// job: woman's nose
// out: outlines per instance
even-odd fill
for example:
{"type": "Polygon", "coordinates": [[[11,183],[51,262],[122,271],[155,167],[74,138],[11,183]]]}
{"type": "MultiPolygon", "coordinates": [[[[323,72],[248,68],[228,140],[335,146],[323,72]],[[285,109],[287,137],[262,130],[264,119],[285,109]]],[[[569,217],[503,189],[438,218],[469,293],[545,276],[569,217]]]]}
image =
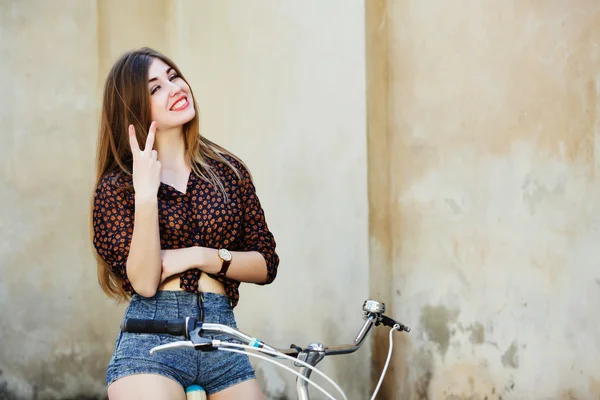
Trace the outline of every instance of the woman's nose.
{"type": "Polygon", "coordinates": [[[181,90],[181,86],[180,86],[175,83],[171,83],[170,88],[170,96],[172,97],[178,94],[181,90]]]}

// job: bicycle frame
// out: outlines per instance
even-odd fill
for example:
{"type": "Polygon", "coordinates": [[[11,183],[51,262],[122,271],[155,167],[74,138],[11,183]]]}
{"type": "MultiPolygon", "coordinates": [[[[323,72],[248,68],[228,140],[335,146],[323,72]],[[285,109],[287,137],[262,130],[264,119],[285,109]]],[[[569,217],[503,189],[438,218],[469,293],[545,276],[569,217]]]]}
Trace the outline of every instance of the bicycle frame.
{"type": "MultiPolygon", "coordinates": [[[[340,355],[353,353],[361,347],[370,330],[377,320],[375,316],[370,315],[366,317],[365,322],[354,340],[353,344],[332,346],[325,346],[320,343],[311,343],[307,348],[298,354],[298,359],[304,361],[312,366],[315,366],[328,355],[340,355]]],[[[297,391],[299,400],[309,400],[308,389],[308,383],[302,379],[297,379],[297,391]]],[[[310,377],[312,370],[299,365],[299,372],[308,379],[310,377]]]]}

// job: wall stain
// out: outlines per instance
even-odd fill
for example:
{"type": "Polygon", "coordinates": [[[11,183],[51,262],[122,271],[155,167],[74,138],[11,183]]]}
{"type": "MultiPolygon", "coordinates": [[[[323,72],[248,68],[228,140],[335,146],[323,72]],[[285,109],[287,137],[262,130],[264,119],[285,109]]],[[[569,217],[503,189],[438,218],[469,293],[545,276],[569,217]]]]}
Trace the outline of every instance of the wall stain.
{"type": "Polygon", "coordinates": [[[444,356],[447,351],[451,335],[449,325],[452,322],[458,317],[458,310],[450,310],[443,306],[427,306],[422,308],[420,323],[429,340],[438,344],[440,349],[440,353],[444,356]]]}
{"type": "Polygon", "coordinates": [[[573,389],[570,389],[561,394],[560,400],[578,400],[578,398],[576,397],[573,389]]]}
{"type": "Polygon", "coordinates": [[[504,392],[505,394],[509,394],[514,390],[515,386],[515,385],[514,381],[510,380],[505,386],[504,388],[504,392]]]}
{"type": "MultiPolygon", "coordinates": [[[[7,388],[7,384],[3,381],[4,382],[0,382],[0,400],[30,400],[23,397],[11,391],[7,388]]],[[[108,396],[88,396],[84,394],[73,397],[69,397],[53,398],[57,400],[108,400],[108,396]]],[[[35,396],[33,400],[37,399],[38,397],[37,395],[33,395],[35,396]]]]}
{"type": "Polygon", "coordinates": [[[456,200],[449,198],[445,198],[447,199],[444,199],[445,204],[452,210],[454,214],[460,214],[462,211],[461,207],[460,207],[456,201],[456,200]]]}
{"type": "Polygon", "coordinates": [[[468,329],[466,330],[471,332],[470,341],[473,344],[483,344],[485,340],[485,334],[483,325],[480,323],[476,323],[467,328],[468,329]]]}
{"type": "MultiPolygon", "coordinates": [[[[1,380],[0,381],[0,399],[5,400],[19,400],[19,398],[13,393],[8,390],[6,381],[3,379],[1,380]]],[[[2,376],[2,370],[0,370],[0,379],[2,376]]]]}
{"type": "Polygon", "coordinates": [[[503,366],[507,367],[518,368],[519,364],[518,363],[518,348],[517,344],[514,340],[507,350],[503,355],[501,361],[502,359],[502,362],[503,366]]]}
{"type": "Polygon", "coordinates": [[[590,380],[588,390],[589,398],[600,399],[600,379],[597,380],[597,379],[590,377],[590,380]]]}
{"type": "Polygon", "coordinates": [[[269,399],[278,400],[292,400],[286,394],[282,394],[272,395],[271,393],[267,393],[269,399]]]}
{"type": "Polygon", "coordinates": [[[429,400],[429,391],[433,375],[432,371],[434,367],[433,364],[433,356],[430,350],[421,349],[416,355],[411,364],[417,371],[417,378],[414,382],[413,389],[416,396],[416,400],[429,400]]]}
{"type": "Polygon", "coordinates": [[[566,181],[562,180],[558,181],[555,186],[550,189],[546,186],[533,178],[528,174],[525,179],[525,181],[522,186],[524,204],[529,211],[533,215],[537,206],[545,200],[549,196],[563,196],[566,190],[566,181]]]}
{"type": "Polygon", "coordinates": [[[61,365],[60,370],[54,369],[55,374],[48,373],[51,363],[47,361],[41,361],[36,369],[30,367],[31,388],[32,390],[28,397],[23,397],[23,390],[9,388],[6,380],[3,376],[3,372],[0,368],[0,400],[39,400],[43,399],[66,400],[108,400],[106,392],[90,395],[90,389],[83,387],[72,390],[60,379],[60,376],[76,376],[76,372],[81,370],[88,371],[90,376],[97,376],[99,371],[104,374],[105,369],[103,362],[96,360],[92,362],[78,354],[70,354],[55,357],[54,361],[57,365],[61,365]],[[65,390],[71,393],[68,395],[64,395],[65,390]]]}
{"type": "Polygon", "coordinates": [[[431,371],[427,371],[417,379],[414,386],[414,390],[416,395],[416,400],[429,400],[428,393],[430,384],[432,379],[432,375],[431,371]]]}

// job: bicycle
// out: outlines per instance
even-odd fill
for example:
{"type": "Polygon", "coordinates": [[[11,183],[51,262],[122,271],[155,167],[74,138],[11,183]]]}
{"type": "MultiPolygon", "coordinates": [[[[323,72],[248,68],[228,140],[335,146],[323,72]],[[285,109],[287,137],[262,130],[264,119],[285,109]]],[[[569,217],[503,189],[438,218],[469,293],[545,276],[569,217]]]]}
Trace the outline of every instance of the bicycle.
{"type": "MultiPolygon", "coordinates": [[[[187,317],[182,319],[164,320],[131,319],[125,320],[121,327],[122,332],[139,333],[166,334],[177,336],[183,336],[185,340],[157,346],[150,350],[151,355],[158,351],[166,351],[177,348],[189,348],[201,351],[209,351],[218,350],[244,353],[276,364],[297,375],[297,391],[299,400],[310,400],[308,389],[309,383],[326,395],[330,399],[336,400],[332,395],[310,379],[311,373],[314,371],[323,377],[337,389],[345,400],[346,396],[342,390],[334,381],[319,370],[314,367],[327,356],[349,354],[358,350],[362,345],[366,337],[373,326],[383,325],[391,328],[389,336],[390,345],[386,362],[379,380],[371,399],[373,400],[378,392],[390,362],[393,346],[392,334],[395,330],[400,331],[410,332],[410,328],[384,315],[386,308],[384,303],[368,299],[362,304],[364,323],[352,344],[326,346],[321,343],[311,343],[307,348],[301,348],[293,344],[287,349],[277,349],[230,326],[203,322],[193,317],[187,317]],[[202,334],[223,334],[244,344],[205,338],[202,334]],[[273,359],[286,359],[294,361],[294,365],[299,368],[297,372],[273,359]],[[250,352],[246,350],[256,351],[270,355],[272,359],[250,352]]],[[[189,400],[194,396],[194,389],[200,388],[196,386],[186,391],[189,400]]]]}

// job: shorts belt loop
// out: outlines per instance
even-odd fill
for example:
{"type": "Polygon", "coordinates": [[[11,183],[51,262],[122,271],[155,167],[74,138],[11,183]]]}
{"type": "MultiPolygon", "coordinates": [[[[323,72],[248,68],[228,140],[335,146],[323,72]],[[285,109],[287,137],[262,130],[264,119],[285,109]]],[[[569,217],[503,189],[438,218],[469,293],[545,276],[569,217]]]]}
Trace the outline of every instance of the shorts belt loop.
{"type": "Polygon", "coordinates": [[[198,302],[199,318],[201,322],[204,322],[204,296],[203,292],[200,292],[198,295],[198,302]]]}

